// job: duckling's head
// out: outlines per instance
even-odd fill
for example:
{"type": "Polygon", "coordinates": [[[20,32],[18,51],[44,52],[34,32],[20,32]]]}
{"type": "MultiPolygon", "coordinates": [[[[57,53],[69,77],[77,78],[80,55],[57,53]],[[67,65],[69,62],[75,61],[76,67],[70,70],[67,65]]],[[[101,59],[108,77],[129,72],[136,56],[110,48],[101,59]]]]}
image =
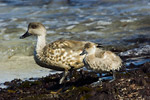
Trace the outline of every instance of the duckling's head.
{"type": "Polygon", "coordinates": [[[44,35],[45,37],[46,33],[46,29],[43,24],[42,24],[38,22],[33,22],[29,23],[27,32],[20,37],[22,39],[32,35],[40,36],[44,35]]]}
{"type": "Polygon", "coordinates": [[[82,52],[80,55],[89,54],[91,54],[95,53],[96,47],[97,46],[93,43],[89,43],[91,42],[87,43],[86,43],[82,52]]]}

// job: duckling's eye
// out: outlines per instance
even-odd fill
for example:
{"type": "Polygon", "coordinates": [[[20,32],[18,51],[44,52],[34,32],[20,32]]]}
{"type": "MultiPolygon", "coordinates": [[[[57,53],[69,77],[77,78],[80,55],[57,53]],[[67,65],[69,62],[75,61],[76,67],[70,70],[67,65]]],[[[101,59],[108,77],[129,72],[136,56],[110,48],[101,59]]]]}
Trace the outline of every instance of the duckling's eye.
{"type": "Polygon", "coordinates": [[[33,28],[33,29],[37,28],[37,25],[32,25],[31,28],[33,28]]]}

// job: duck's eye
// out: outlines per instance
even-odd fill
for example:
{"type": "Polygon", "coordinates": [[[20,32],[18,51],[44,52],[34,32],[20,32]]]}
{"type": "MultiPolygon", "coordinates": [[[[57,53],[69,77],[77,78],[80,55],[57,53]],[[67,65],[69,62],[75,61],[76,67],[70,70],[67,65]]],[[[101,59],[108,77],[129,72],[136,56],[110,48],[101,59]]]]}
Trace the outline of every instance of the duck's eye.
{"type": "Polygon", "coordinates": [[[37,28],[37,25],[32,25],[31,28],[33,28],[33,29],[37,28]]]}

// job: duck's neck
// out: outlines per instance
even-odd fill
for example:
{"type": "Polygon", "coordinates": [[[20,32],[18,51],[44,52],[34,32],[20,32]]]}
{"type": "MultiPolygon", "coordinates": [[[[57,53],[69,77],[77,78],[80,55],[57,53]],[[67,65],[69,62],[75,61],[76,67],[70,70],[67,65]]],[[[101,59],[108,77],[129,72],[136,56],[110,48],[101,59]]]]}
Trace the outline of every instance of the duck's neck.
{"type": "Polygon", "coordinates": [[[37,36],[37,41],[35,49],[36,53],[36,54],[40,54],[45,46],[46,46],[46,41],[45,37],[47,36],[43,35],[40,35],[42,36],[37,36]]]}

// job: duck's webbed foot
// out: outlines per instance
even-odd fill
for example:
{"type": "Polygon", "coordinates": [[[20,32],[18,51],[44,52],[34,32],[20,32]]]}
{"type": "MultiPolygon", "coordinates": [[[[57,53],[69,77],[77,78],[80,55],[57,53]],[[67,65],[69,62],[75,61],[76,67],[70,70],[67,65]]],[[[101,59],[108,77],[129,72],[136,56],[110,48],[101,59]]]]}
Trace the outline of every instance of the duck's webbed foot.
{"type": "Polygon", "coordinates": [[[91,84],[92,87],[101,86],[102,86],[102,79],[100,77],[99,80],[91,84]]]}
{"type": "Polygon", "coordinates": [[[102,78],[101,80],[102,73],[97,73],[98,78],[99,77],[98,81],[95,82],[91,84],[93,86],[91,87],[102,86],[102,78]]]}

